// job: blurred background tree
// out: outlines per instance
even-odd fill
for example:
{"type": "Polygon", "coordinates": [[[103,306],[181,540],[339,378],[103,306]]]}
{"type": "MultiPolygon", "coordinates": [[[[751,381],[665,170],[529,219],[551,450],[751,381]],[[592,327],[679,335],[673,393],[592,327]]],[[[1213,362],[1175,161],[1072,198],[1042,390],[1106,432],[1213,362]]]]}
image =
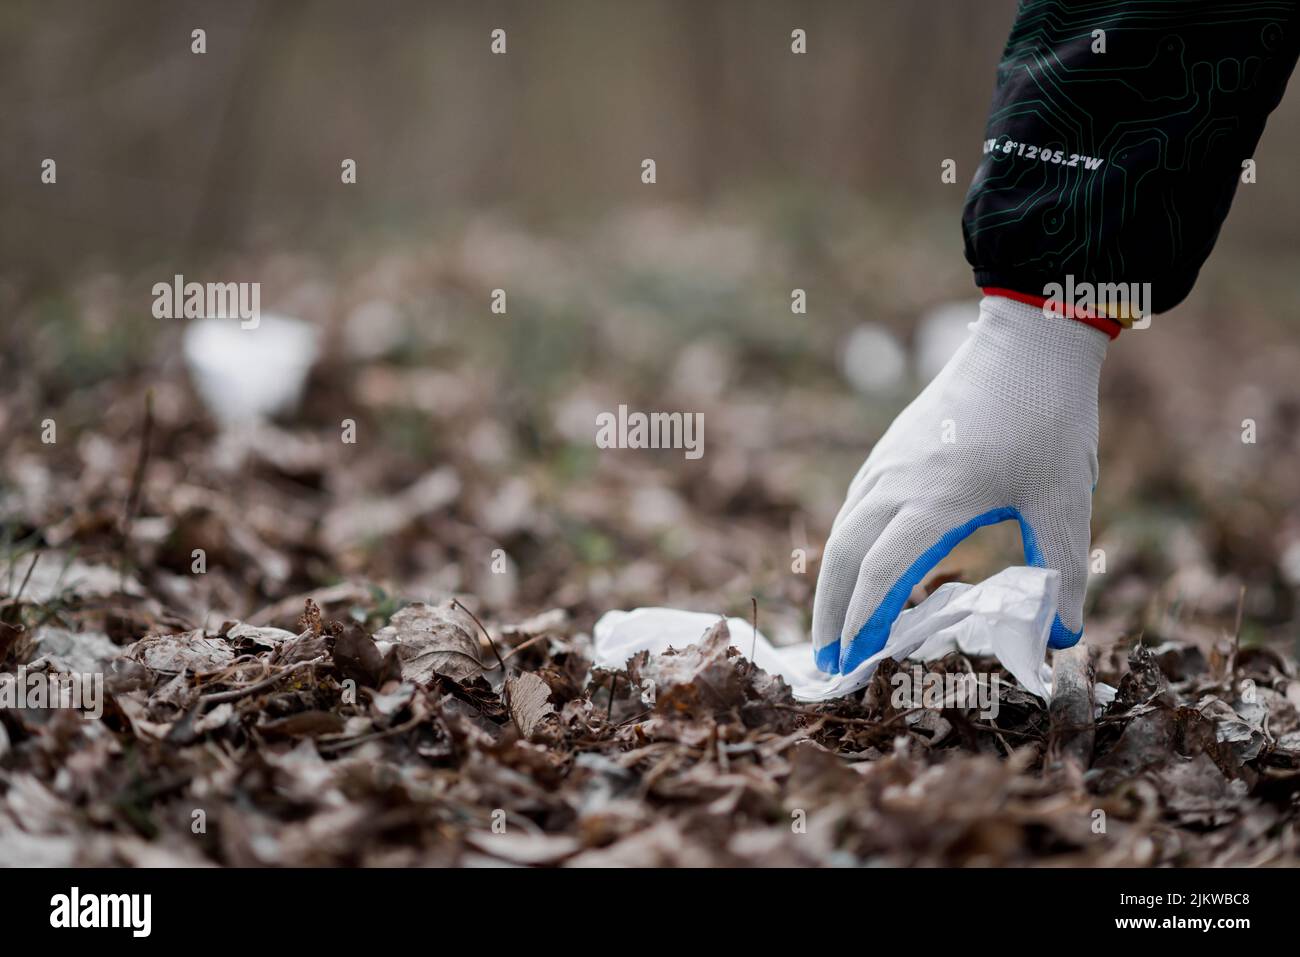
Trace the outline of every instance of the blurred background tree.
{"type": "MultiPolygon", "coordinates": [[[[0,85],[3,89],[4,264],[55,280],[83,262],[126,264],[263,241],[327,247],[378,231],[419,234],[472,210],[501,209],[534,223],[605,214],[612,207],[647,199],[637,175],[642,157],[655,157],[660,171],[654,199],[704,205],[739,196],[851,196],[900,217],[942,223],[947,249],[960,258],[958,215],[979,148],[997,60],[1015,9],[1011,0],[744,2],[553,0],[546,2],[397,2],[366,4],[336,0],[198,2],[18,0],[0,11],[0,85]],[[41,188],[38,164],[47,156],[59,162],[59,190],[41,188]],[[336,189],[342,159],[358,160],[357,187],[336,189]],[[945,157],[957,160],[958,186],[941,184],[938,170],[945,157]],[[507,30],[508,54],[488,56],[489,32],[507,30]],[[790,31],[807,30],[808,54],[790,54],[790,31]],[[207,54],[192,54],[190,36],[195,27],[207,31],[207,54]]],[[[1300,188],[1291,174],[1300,137],[1300,107],[1288,101],[1271,121],[1259,154],[1260,188],[1241,190],[1223,244],[1253,251],[1295,250],[1300,188]]]]}

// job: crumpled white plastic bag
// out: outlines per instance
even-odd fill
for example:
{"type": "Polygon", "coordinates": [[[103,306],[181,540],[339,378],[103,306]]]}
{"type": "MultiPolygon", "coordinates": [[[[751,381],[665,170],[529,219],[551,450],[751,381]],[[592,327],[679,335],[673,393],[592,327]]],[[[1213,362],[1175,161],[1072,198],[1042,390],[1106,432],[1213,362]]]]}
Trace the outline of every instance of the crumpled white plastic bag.
{"type": "MultiPolygon", "coordinates": [[[[883,658],[932,660],[957,650],[967,654],[993,654],[1029,692],[1049,701],[1051,672],[1044,660],[1059,589],[1059,576],[1056,570],[1019,566],[1006,569],[977,584],[946,583],[916,607],[901,612],[884,647],[847,675],[827,675],[814,666],[811,642],[777,648],[742,618],[727,618],[733,646],[767,672],[781,675],[791,687],[796,700],[814,702],[846,695],[865,686],[883,658]]],[[[713,614],[655,607],[606,612],[594,627],[595,666],[622,670],[628,659],[643,650],[657,655],[672,647],[680,649],[701,639],[719,617],[713,614]]]]}
{"type": "Polygon", "coordinates": [[[319,351],[319,331],[308,322],[284,316],[261,314],[255,327],[245,328],[237,318],[214,317],[195,320],[186,325],[183,342],[184,356],[200,396],[214,417],[224,425],[244,425],[294,408],[298,404],[305,382],[319,351]]]}

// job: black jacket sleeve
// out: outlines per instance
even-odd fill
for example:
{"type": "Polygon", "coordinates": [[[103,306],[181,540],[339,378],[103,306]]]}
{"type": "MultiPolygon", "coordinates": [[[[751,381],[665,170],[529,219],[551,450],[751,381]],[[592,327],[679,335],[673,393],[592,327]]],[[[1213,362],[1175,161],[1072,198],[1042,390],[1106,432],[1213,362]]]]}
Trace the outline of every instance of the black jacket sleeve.
{"type": "MultiPolygon", "coordinates": [[[[1300,50],[1300,0],[1022,0],[999,67],[982,157],[966,200],[962,221],[966,253],[978,285],[1040,296],[1053,283],[1150,283],[1147,312],[1166,311],[1186,297],[1211,250],[1268,115],[1279,102],[1300,50]]],[[[1293,168],[1260,175],[1295,175],[1293,168]]]]}

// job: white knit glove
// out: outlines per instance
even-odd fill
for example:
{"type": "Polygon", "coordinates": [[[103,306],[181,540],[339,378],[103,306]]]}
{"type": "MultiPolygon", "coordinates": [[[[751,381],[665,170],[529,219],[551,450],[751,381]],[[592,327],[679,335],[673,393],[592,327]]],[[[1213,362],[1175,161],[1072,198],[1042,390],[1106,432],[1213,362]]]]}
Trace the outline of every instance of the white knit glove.
{"type": "Polygon", "coordinates": [[[1027,564],[1056,569],[1060,574],[1059,608],[1048,643],[1054,648],[1070,647],[1080,639],[1090,537],[1091,494],[1098,477],[1098,380],[1108,336],[1084,324],[1006,298],[986,297],[968,338],[937,377],[893,422],[858,472],[832,528],[821,565],[814,608],[813,639],[816,661],[822,672],[847,673],[884,645],[893,623],[915,587],[953,547],[981,526],[1014,519],[1020,524],[1027,564]]]}

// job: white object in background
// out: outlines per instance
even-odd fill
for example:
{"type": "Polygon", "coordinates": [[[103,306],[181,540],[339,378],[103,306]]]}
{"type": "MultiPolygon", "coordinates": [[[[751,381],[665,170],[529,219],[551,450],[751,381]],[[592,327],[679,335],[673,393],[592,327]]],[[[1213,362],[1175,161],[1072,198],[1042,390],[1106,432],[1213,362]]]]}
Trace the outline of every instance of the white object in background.
{"type": "MultiPolygon", "coordinates": [[[[1050,696],[1050,670],[1044,661],[1049,633],[1056,608],[1059,576],[1055,570],[1013,566],[976,585],[952,582],[943,585],[918,606],[901,612],[884,647],[847,675],[826,675],[814,666],[811,642],[776,648],[748,622],[736,617],[726,619],[733,646],[767,672],[782,675],[799,701],[813,702],[843,696],[865,686],[884,657],[934,659],[958,649],[968,654],[993,654],[1029,692],[1047,700],[1050,696]]],[[[655,654],[697,643],[718,619],[718,615],[663,608],[641,608],[631,612],[609,611],[596,622],[593,635],[596,668],[622,669],[629,658],[643,650],[655,654]]]]}
{"type": "Polygon", "coordinates": [[[1294,541],[1285,547],[1278,564],[1283,578],[1294,587],[1300,587],[1300,541],[1294,541]]]}
{"type": "Polygon", "coordinates": [[[256,328],[242,328],[238,318],[207,318],[189,321],[184,333],[183,352],[199,394],[213,415],[225,425],[259,420],[293,409],[299,401],[307,375],[318,354],[318,331],[307,322],[282,316],[263,314],[256,328]]]}
{"type": "Polygon", "coordinates": [[[891,395],[902,387],[907,377],[907,358],[904,348],[895,335],[882,325],[867,323],[858,326],[850,335],[844,345],[841,355],[841,370],[854,389],[867,396],[891,395]]]}
{"type": "Polygon", "coordinates": [[[928,311],[918,322],[915,337],[915,362],[918,378],[925,383],[932,380],[944,367],[969,335],[971,324],[979,320],[980,312],[980,301],[975,299],[942,304],[928,311]]]}

